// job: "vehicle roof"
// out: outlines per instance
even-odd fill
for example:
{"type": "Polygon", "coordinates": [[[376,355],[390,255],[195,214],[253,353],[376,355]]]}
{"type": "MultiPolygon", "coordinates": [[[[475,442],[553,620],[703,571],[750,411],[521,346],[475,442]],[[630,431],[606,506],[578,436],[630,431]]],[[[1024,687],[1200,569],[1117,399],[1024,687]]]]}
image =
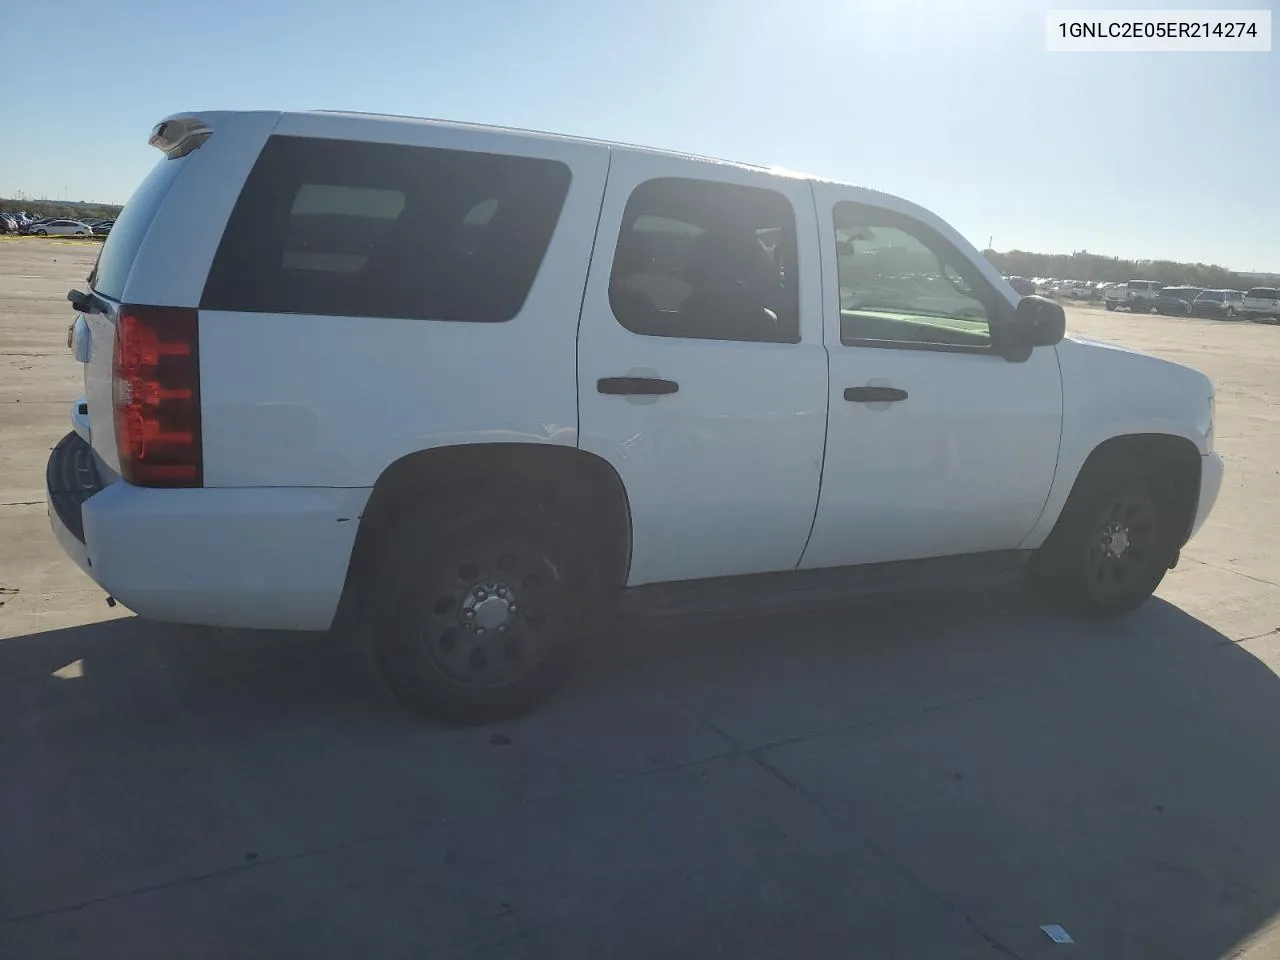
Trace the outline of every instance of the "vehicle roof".
{"type": "Polygon", "coordinates": [[[277,118],[277,123],[287,117],[311,117],[344,118],[364,122],[381,122],[400,125],[423,125],[495,135],[550,141],[641,154],[668,156],[714,164],[734,166],[775,176],[847,186],[896,201],[906,207],[935,218],[932,212],[903,197],[851,182],[794,170],[778,165],[753,164],[682,151],[530,129],[417,116],[364,111],[315,109],[300,111],[197,110],[176,112],[164,118],[161,123],[188,118],[212,119],[221,116],[254,113],[271,115],[277,118]]]}
{"type": "Polygon", "coordinates": [[[632,152],[673,156],[716,163],[723,163],[773,173],[781,173],[812,179],[806,175],[771,167],[696,154],[685,151],[656,148],[623,142],[514,127],[449,120],[437,118],[358,111],[334,110],[313,110],[309,111],[285,111],[281,115],[308,115],[341,116],[394,123],[429,125],[535,139],[602,147],[632,152]]]}

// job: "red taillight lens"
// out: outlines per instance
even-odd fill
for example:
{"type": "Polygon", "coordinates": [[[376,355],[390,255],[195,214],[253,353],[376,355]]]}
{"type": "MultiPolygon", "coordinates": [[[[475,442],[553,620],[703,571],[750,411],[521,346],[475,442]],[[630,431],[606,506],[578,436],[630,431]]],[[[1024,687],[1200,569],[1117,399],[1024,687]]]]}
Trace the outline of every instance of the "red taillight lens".
{"type": "Polygon", "coordinates": [[[200,487],[203,479],[200,412],[197,310],[192,309],[128,305],[122,307],[116,333],[112,380],[115,434],[122,478],[131,484],[150,487],[200,487]]]}

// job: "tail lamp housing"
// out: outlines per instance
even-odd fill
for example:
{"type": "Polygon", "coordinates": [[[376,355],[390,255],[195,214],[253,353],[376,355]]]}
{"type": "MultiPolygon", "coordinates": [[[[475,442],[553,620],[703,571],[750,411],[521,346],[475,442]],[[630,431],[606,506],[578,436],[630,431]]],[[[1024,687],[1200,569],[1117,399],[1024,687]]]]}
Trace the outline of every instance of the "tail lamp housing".
{"type": "Polygon", "coordinates": [[[123,305],[117,323],[112,372],[112,389],[115,435],[121,475],[126,482],[143,487],[201,487],[203,482],[197,310],[185,308],[123,305]]]}

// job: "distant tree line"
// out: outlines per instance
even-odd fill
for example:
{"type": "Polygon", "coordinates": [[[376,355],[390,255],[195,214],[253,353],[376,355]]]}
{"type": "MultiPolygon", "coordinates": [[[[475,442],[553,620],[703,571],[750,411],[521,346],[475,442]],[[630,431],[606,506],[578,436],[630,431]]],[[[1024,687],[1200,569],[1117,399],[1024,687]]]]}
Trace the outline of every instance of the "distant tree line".
{"type": "Polygon", "coordinates": [[[108,219],[115,219],[123,208],[119,205],[101,204],[70,204],[53,201],[19,200],[0,198],[0,213],[16,213],[24,211],[38,217],[51,217],[71,219],[89,218],[108,219]]]}
{"type": "Polygon", "coordinates": [[[1156,281],[1166,285],[1185,285],[1205,288],[1246,289],[1259,283],[1257,275],[1245,276],[1218,265],[1198,263],[1183,263],[1161,260],[1129,260],[1092,254],[1083,250],[1069,255],[1035,253],[1017,250],[1002,252],[987,249],[983,255],[1006,276],[1045,277],[1093,282],[1112,282],[1139,279],[1156,281]]]}

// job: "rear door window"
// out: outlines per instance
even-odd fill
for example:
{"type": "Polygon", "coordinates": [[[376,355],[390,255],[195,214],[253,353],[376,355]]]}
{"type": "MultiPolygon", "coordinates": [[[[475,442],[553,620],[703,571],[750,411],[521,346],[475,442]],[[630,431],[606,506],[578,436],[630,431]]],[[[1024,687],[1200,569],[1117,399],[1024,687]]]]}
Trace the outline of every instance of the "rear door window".
{"type": "Polygon", "coordinates": [[[1261,299],[1280,299],[1280,291],[1273,288],[1253,288],[1245,295],[1250,298],[1261,299]]]}
{"type": "Polygon", "coordinates": [[[519,312],[536,276],[558,220],[570,182],[569,168],[560,161],[389,144],[274,136],[267,143],[234,208],[206,282],[200,307],[230,311],[496,322],[509,321],[519,312]]]}
{"type": "Polygon", "coordinates": [[[184,168],[187,161],[186,157],[160,160],[135,191],[110,230],[90,278],[90,284],[95,291],[109,298],[119,300],[123,295],[128,276],[147,232],[162,203],[184,168]]]}
{"type": "Polygon", "coordinates": [[[610,303],[616,319],[627,329],[642,335],[732,341],[799,343],[799,326],[795,214],[788,199],[776,190],[690,178],[657,178],[638,185],[628,199],[610,274],[610,303]]]}

